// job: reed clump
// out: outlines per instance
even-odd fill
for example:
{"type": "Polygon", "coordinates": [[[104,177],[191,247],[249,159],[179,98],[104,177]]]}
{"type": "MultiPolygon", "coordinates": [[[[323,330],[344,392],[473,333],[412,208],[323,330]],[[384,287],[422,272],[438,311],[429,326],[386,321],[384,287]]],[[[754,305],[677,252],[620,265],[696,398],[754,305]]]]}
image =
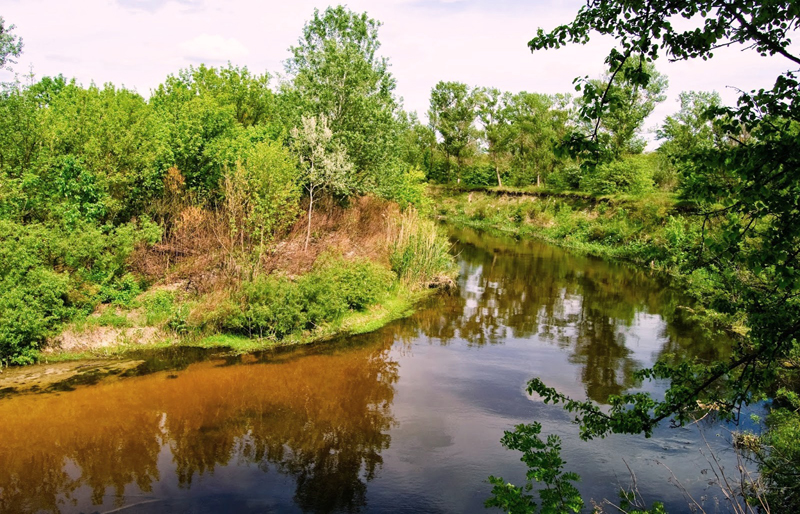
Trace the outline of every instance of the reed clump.
{"type": "Polygon", "coordinates": [[[451,288],[455,286],[454,278],[457,274],[455,262],[450,252],[451,245],[445,237],[441,235],[433,221],[421,217],[415,209],[409,208],[395,218],[390,224],[388,235],[390,243],[390,261],[392,269],[408,288],[415,289],[437,287],[451,288]]]}

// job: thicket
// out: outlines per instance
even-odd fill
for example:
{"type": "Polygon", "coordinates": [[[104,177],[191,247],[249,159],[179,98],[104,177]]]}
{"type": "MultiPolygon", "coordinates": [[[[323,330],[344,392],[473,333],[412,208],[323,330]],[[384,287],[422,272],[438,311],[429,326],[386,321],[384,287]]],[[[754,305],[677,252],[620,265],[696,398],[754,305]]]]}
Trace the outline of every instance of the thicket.
{"type": "MultiPolygon", "coordinates": [[[[192,327],[185,299],[138,296],[156,281],[173,277],[201,296],[221,289],[229,299],[227,317],[216,321],[219,328],[246,334],[279,336],[340,319],[344,311],[368,308],[395,282],[386,257],[379,266],[360,260],[318,264],[307,277],[275,276],[272,261],[304,209],[309,217],[306,247],[321,235],[312,233],[312,212],[320,205],[345,205],[364,195],[396,201],[408,209],[424,204],[423,176],[406,156],[414,153],[400,143],[413,128],[394,97],[394,83],[386,59],[377,55],[379,22],[341,7],[315,11],[285,67],[289,78],[275,90],[268,73],[255,74],[243,67],[190,67],[166,78],[147,99],[135,92],[108,84],[83,86],[62,76],[36,79],[31,75],[3,84],[0,93],[0,364],[23,364],[36,360],[39,350],[70,321],[79,322],[101,305],[131,309],[144,303],[150,322],[166,323],[178,333],[192,327]],[[303,129],[313,125],[323,128],[316,133],[303,129]]],[[[5,27],[0,66],[6,66],[23,48],[12,27],[5,27]]],[[[438,272],[450,274],[453,262],[435,235],[438,272]]],[[[404,277],[413,275],[413,264],[402,269],[404,277]]],[[[438,273],[426,267],[423,281],[438,273]]],[[[423,224],[429,236],[436,229],[423,224]]]]}

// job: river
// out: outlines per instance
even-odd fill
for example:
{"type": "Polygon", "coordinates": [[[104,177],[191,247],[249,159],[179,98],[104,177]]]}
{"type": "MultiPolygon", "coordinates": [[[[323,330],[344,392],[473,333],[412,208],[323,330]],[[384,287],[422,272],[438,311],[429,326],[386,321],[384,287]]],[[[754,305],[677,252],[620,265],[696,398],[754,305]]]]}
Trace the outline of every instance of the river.
{"type": "Polygon", "coordinates": [[[633,373],[660,358],[714,358],[721,342],[686,319],[686,298],[643,270],[574,254],[536,242],[521,242],[463,230],[451,233],[461,272],[458,293],[433,297],[413,315],[372,333],[313,346],[230,357],[199,349],[179,349],[143,354],[136,367],[85,384],[65,382],[35,393],[5,395],[0,401],[0,512],[114,512],[137,513],[204,512],[480,512],[491,488],[485,480],[491,473],[521,484],[525,470],[517,453],[502,448],[499,438],[516,424],[540,421],[544,433],[561,436],[566,467],[581,474],[579,488],[587,501],[617,500],[618,487],[630,487],[633,470],[640,494],[648,501],[662,499],[670,512],[689,512],[687,492],[711,510],[722,497],[709,470],[712,451],[732,476],[736,466],[728,425],[706,420],[694,427],[659,427],[652,438],[617,435],[589,442],[581,441],[569,414],[525,393],[526,381],[535,376],[571,396],[603,402],[608,395],[637,388],[661,394],[665,383],[636,384],[633,373]]]}

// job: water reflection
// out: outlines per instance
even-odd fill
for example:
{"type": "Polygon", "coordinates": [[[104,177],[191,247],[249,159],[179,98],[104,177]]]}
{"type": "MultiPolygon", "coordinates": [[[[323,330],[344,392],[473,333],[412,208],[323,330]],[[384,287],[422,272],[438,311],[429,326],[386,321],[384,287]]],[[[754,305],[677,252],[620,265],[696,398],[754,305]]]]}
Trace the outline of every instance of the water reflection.
{"type": "Polygon", "coordinates": [[[497,442],[508,420],[526,421],[531,403],[520,390],[530,375],[521,358],[545,359],[550,373],[564,377],[557,386],[572,385],[574,375],[588,397],[600,402],[635,385],[632,374],[658,357],[707,359],[714,356],[714,340],[697,337],[681,306],[685,299],[644,272],[572,254],[547,245],[496,238],[468,230],[453,233],[461,270],[459,293],[436,297],[413,316],[374,333],[323,347],[241,357],[210,358],[204,350],[179,350],[139,356],[145,361],[134,374],[105,377],[96,386],[71,383],[59,394],[11,395],[0,401],[0,507],[2,513],[107,511],[122,507],[143,512],[300,510],[306,512],[354,512],[366,510],[400,510],[399,497],[408,511],[481,510],[486,475],[496,471],[492,464],[508,458],[497,442]],[[407,477],[450,465],[434,482],[425,479],[411,495],[407,477]],[[450,494],[465,494],[458,504],[441,507],[443,476],[452,477],[450,494]],[[393,465],[382,485],[377,485],[387,454],[394,456],[393,465]],[[401,361],[405,383],[399,384],[401,361]],[[393,433],[398,441],[389,451],[393,433]],[[369,499],[377,493],[384,503],[369,499]]]}
{"type": "Polygon", "coordinates": [[[0,402],[0,463],[0,509],[4,512],[55,512],[72,507],[86,508],[86,490],[92,505],[122,505],[129,484],[136,484],[140,493],[149,493],[165,472],[176,475],[179,487],[190,489],[194,481],[221,466],[251,464],[295,478],[294,502],[306,512],[355,511],[364,505],[366,485],[383,462],[379,453],[391,443],[387,432],[394,422],[390,410],[398,370],[395,362],[388,358],[388,344],[373,344],[335,353],[300,356],[238,366],[226,366],[219,360],[198,363],[173,378],[166,374],[129,379],[76,390],[66,394],[13,397],[0,402]],[[171,469],[159,468],[159,455],[166,451],[171,455],[171,469]]]}
{"type": "MultiPolygon", "coordinates": [[[[452,238],[461,266],[459,282],[462,294],[447,300],[438,300],[411,319],[420,333],[446,344],[460,338],[475,346],[501,343],[511,337],[519,339],[535,338],[539,341],[548,341],[570,353],[570,362],[581,365],[580,375],[587,397],[604,404],[608,397],[636,386],[633,373],[660,357],[694,358],[706,361],[715,358],[721,345],[713,337],[697,338],[697,328],[685,318],[687,298],[646,272],[594,258],[577,255],[543,243],[498,237],[467,229],[452,230],[452,238]],[[633,354],[631,337],[649,336],[657,342],[656,355],[648,355],[645,363],[633,354]],[[631,335],[630,330],[634,324],[646,325],[650,321],[652,333],[631,335]]],[[[411,341],[418,335],[412,331],[405,337],[411,341]]]]}

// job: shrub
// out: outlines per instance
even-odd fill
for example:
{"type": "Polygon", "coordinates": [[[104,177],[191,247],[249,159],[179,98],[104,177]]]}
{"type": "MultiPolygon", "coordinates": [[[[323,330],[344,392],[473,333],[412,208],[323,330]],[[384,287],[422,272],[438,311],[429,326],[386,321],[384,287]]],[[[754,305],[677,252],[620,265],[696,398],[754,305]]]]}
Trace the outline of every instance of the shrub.
{"type": "Polygon", "coordinates": [[[375,192],[382,197],[391,200],[395,201],[404,209],[410,206],[418,207],[423,207],[427,198],[425,194],[426,182],[426,178],[425,173],[417,168],[406,168],[402,166],[395,166],[391,167],[387,167],[386,173],[379,178],[379,182],[375,188],[375,192]]]}
{"type": "Polygon", "coordinates": [[[279,339],[301,329],[306,325],[307,317],[303,307],[303,300],[297,285],[284,277],[269,276],[244,283],[235,298],[239,302],[241,309],[222,322],[222,328],[230,331],[262,336],[272,336],[279,339]]]}
{"type": "Polygon", "coordinates": [[[580,166],[574,163],[570,163],[558,169],[549,175],[546,180],[546,185],[550,188],[557,190],[576,190],[580,187],[582,172],[580,166]]]}
{"type": "Polygon", "coordinates": [[[598,166],[592,173],[583,178],[581,182],[581,188],[594,194],[607,194],[624,193],[639,194],[653,189],[653,167],[650,159],[645,156],[634,156],[598,166]]]}
{"type": "Polygon", "coordinates": [[[361,310],[375,303],[394,281],[393,273],[369,261],[350,262],[329,256],[323,256],[317,266],[309,273],[294,281],[281,276],[260,277],[251,282],[244,282],[233,298],[238,307],[231,312],[222,313],[223,319],[218,322],[222,329],[252,336],[282,338],[305,329],[310,329],[326,323],[335,323],[351,309],[361,310]]]}
{"type": "Polygon", "coordinates": [[[145,321],[146,325],[151,326],[158,325],[170,319],[173,315],[175,307],[175,295],[171,291],[159,290],[147,294],[141,301],[145,311],[145,321]]]}

